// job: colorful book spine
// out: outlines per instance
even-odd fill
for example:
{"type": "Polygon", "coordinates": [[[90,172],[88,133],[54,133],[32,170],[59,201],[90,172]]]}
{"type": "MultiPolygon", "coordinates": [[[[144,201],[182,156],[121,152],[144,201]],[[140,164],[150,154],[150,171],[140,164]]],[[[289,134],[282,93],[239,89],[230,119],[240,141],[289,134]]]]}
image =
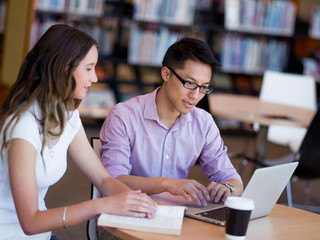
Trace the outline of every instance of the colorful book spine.
{"type": "Polygon", "coordinates": [[[135,25],[131,29],[129,47],[128,62],[132,64],[141,64],[151,66],[161,66],[161,62],[166,50],[171,44],[177,40],[179,36],[183,35],[182,33],[178,33],[169,30],[165,27],[154,28],[156,26],[150,25],[146,28],[141,28],[135,25]]]}
{"type": "Polygon", "coordinates": [[[318,7],[315,7],[312,13],[310,24],[309,32],[309,36],[313,38],[320,39],[320,5],[316,6],[318,7]]]}
{"type": "Polygon", "coordinates": [[[134,0],[133,3],[134,9],[133,13],[133,17],[135,20],[153,22],[162,22],[167,24],[184,25],[189,25],[193,24],[194,18],[194,14],[196,6],[197,0],[134,0]]]}
{"type": "Polygon", "coordinates": [[[252,74],[262,74],[266,69],[278,71],[283,71],[286,64],[286,58],[288,54],[288,47],[285,41],[272,40],[268,41],[261,39],[252,38],[246,37],[236,34],[225,34],[222,45],[222,49],[220,54],[220,58],[223,70],[229,72],[252,74]]]}
{"type": "Polygon", "coordinates": [[[226,0],[225,7],[225,28],[229,30],[233,30],[251,32],[258,32],[263,33],[289,36],[293,34],[294,30],[296,10],[296,6],[292,2],[288,1],[275,1],[269,2],[249,0],[226,0]]]}

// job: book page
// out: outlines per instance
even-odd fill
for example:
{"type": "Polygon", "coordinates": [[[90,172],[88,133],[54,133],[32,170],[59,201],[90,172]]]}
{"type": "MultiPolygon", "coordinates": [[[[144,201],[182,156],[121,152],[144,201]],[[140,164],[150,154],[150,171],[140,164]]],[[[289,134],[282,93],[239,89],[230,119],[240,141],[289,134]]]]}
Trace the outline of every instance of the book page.
{"type": "Polygon", "coordinates": [[[180,216],[184,217],[184,213],[185,207],[183,206],[169,206],[159,205],[157,209],[157,211],[155,215],[171,217],[176,217],[180,218],[180,216]]]}
{"type": "Polygon", "coordinates": [[[150,219],[146,218],[141,218],[108,214],[102,214],[98,219],[98,226],[103,227],[112,227],[119,228],[136,230],[150,232],[171,234],[180,235],[183,219],[185,208],[184,206],[163,206],[159,206],[154,218],[150,219]]]}

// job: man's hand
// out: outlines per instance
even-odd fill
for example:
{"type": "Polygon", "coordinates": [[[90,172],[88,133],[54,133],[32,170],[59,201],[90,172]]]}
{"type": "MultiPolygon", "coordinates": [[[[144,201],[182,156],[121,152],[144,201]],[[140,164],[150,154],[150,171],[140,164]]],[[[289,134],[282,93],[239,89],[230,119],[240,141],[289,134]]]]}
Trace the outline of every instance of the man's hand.
{"type": "Polygon", "coordinates": [[[210,201],[215,202],[223,201],[224,202],[227,198],[227,197],[231,196],[231,192],[230,192],[229,188],[220,183],[212,182],[208,185],[207,190],[209,193],[210,197],[210,201]]]}
{"type": "Polygon", "coordinates": [[[184,197],[187,200],[191,202],[193,201],[198,205],[207,206],[207,202],[210,198],[209,194],[206,188],[201,184],[195,180],[187,179],[181,179],[165,178],[164,183],[165,187],[167,191],[174,195],[180,195],[184,197]]]}

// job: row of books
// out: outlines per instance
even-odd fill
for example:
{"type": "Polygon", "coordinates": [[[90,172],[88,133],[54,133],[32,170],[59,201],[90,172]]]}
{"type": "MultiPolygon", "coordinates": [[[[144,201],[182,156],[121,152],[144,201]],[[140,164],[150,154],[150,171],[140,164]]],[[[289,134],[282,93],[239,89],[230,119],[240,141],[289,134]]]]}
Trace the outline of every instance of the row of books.
{"type": "Polygon", "coordinates": [[[194,18],[194,14],[197,0],[134,0],[134,8],[133,17],[135,20],[157,22],[162,22],[170,24],[189,25],[193,24],[194,18]]]}
{"type": "Polygon", "coordinates": [[[255,32],[261,32],[270,34],[285,35],[292,35],[294,31],[295,20],[296,12],[296,6],[292,2],[288,1],[265,1],[243,0],[226,0],[225,11],[225,25],[226,29],[231,30],[255,32]]]}
{"type": "MultiPolygon", "coordinates": [[[[286,63],[286,58],[288,51],[288,47],[285,42],[272,40],[269,41],[251,38],[247,38],[234,34],[226,34],[222,41],[222,45],[220,53],[220,58],[223,66],[223,70],[230,72],[256,74],[260,74],[266,69],[270,69],[278,71],[282,71],[286,63]]],[[[147,24],[154,27],[140,28],[138,24],[134,24],[127,20],[129,22],[130,36],[128,49],[128,63],[154,66],[160,66],[163,57],[167,49],[179,36],[186,35],[182,27],[178,30],[171,31],[170,27],[156,24],[147,24]]],[[[117,41],[122,41],[118,39],[119,23],[119,19],[113,18],[98,18],[91,21],[77,21],[77,27],[94,37],[98,41],[100,53],[104,55],[111,55],[114,49],[114,46],[117,41]]],[[[43,20],[36,19],[33,24],[31,46],[36,42],[39,38],[51,25],[64,22],[63,18],[53,19],[47,18],[43,20]]],[[[67,0],[42,0],[37,2],[67,2],[67,0]]],[[[158,4],[168,4],[168,2],[178,4],[178,1],[158,1],[158,4]]],[[[142,2],[149,2],[149,6],[154,1],[150,0],[136,0],[135,3],[142,2]]],[[[250,2],[242,0],[237,2],[250,2]]]]}
{"type": "MultiPolygon", "coordinates": [[[[94,38],[97,42],[99,46],[99,52],[104,55],[111,55],[114,49],[114,45],[118,40],[117,35],[119,28],[119,20],[114,18],[104,18],[99,20],[99,24],[94,22],[83,22],[79,21],[71,22],[68,23],[87,33],[94,38]]],[[[64,23],[66,22],[62,19],[47,18],[42,21],[38,19],[35,20],[32,25],[30,45],[30,49],[34,45],[46,30],[54,24],[64,23]]]]}
{"type": "Polygon", "coordinates": [[[108,110],[109,110],[116,104],[116,100],[115,96],[114,91],[110,89],[104,84],[94,84],[94,87],[90,88],[86,96],[81,103],[79,107],[79,110],[81,117],[91,117],[97,119],[104,119],[107,115],[108,110]]]}
{"type": "Polygon", "coordinates": [[[30,38],[29,49],[31,49],[39,39],[46,31],[48,29],[53,25],[56,24],[61,24],[66,22],[62,19],[46,19],[42,22],[38,20],[40,19],[35,19],[31,26],[31,31],[30,38]]]}
{"type": "Polygon", "coordinates": [[[35,1],[34,5],[36,10],[42,11],[59,12],[65,12],[75,14],[93,15],[100,16],[103,14],[104,7],[104,3],[103,0],[35,0],[35,1]]]}
{"type": "Polygon", "coordinates": [[[165,27],[159,27],[161,28],[146,30],[135,26],[131,29],[130,38],[128,58],[128,62],[134,64],[139,64],[155,66],[160,66],[164,55],[169,46],[178,39],[178,37],[184,34],[172,31],[165,27]]]}
{"type": "MultiPolygon", "coordinates": [[[[240,73],[260,74],[266,69],[282,71],[286,63],[286,58],[288,51],[288,47],[285,41],[269,40],[269,41],[258,39],[245,37],[235,34],[227,34],[222,37],[222,44],[220,54],[220,58],[224,71],[240,73]]],[[[168,47],[181,36],[186,35],[186,33],[173,31],[166,27],[162,27],[145,29],[128,22],[128,30],[130,27],[130,34],[128,50],[128,62],[132,64],[136,64],[152,66],[161,66],[161,62],[168,47]]],[[[114,49],[114,45],[117,41],[117,32],[119,29],[119,21],[116,19],[106,19],[98,24],[85,22],[78,22],[76,27],[86,32],[97,40],[99,47],[99,52],[103,55],[112,55],[114,49]]],[[[31,44],[34,44],[47,29],[52,25],[58,23],[56,20],[48,19],[44,22],[34,21],[32,28],[32,39],[31,44]]]]}
{"type": "Polygon", "coordinates": [[[255,74],[262,74],[266,69],[278,71],[283,71],[287,61],[288,50],[288,46],[286,42],[282,41],[275,40],[271,40],[267,41],[259,39],[245,37],[235,34],[226,34],[223,38],[222,44],[222,48],[220,53],[220,57],[222,65],[223,70],[230,72],[242,73],[255,74]]]}
{"type": "Polygon", "coordinates": [[[320,39],[320,5],[316,7],[312,14],[310,25],[309,32],[310,37],[315,38],[316,38],[320,39]]]}
{"type": "Polygon", "coordinates": [[[119,25],[120,23],[119,19],[111,18],[107,18],[109,19],[102,19],[99,24],[84,22],[77,22],[74,26],[83,31],[94,38],[97,42],[99,47],[99,52],[101,55],[108,56],[113,54],[114,48],[115,43],[120,41],[118,38],[119,25]]]}
{"type": "Polygon", "coordinates": [[[224,92],[237,93],[251,95],[256,95],[260,92],[262,80],[261,76],[239,75],[234,75],[227,73],[219,72],[214,73],[213,86],[215,92],[220,92],[218,91],[224,92]]]}

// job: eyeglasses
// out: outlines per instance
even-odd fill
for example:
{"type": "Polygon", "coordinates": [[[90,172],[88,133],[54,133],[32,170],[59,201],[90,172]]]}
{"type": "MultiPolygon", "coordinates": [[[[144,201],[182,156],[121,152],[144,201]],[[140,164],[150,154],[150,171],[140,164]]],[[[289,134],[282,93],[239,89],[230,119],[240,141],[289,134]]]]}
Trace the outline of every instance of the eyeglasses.
{"type": "Polygon", "coordinates": [[[210,86],[202,86],[192,81],[185,80],[176,73],[172,68],[168,67],[168,68],[180,81],[186,89],[193,90],[197,90],[195,89],[199,88],[199,92],[203,93],[204,94],[210,94],[213,90],[214,89],[210,86]]]}

